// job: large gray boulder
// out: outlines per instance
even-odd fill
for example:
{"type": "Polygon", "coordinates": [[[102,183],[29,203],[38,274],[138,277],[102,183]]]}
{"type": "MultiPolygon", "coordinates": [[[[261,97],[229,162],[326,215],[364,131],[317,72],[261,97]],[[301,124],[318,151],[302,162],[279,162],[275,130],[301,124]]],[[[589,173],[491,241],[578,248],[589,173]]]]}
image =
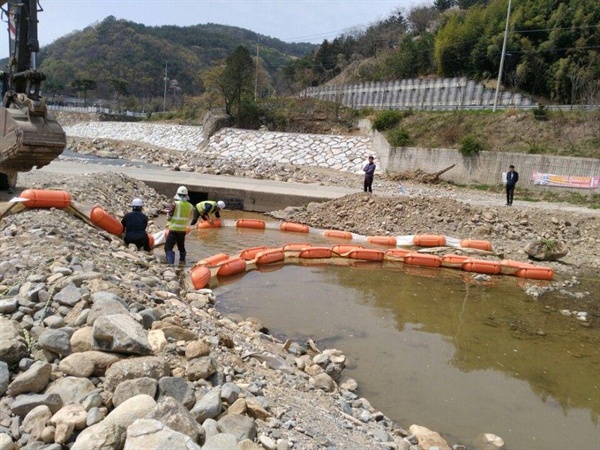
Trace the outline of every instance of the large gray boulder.
{"type": "Polygon", "coordinates": [[[188,436],[174,430],[157,420],[149,419],[138,419],[131,425],[127,429],[126,441],[124,450],[151,449],[156,450],[172,450],[176,449],[187,450],[201,450],[201,447],[197,444],[188,436]]]}
{"type": "Polygon", "coordinates": [[[132,355],[149,355],[153,353],[148,339],[146,330],[128,314],[118,314],[114,315],[100,317],[95,320],[93,327],[93,339],[95,348],[99,350],[132,355]]]}
{"type": "Polygon", "coordinates": [[[29,352],[25,340],[21,334],[21,330],[17,322],[0,316],[0,360],[10,364],[18,363],[24,357],[28,356],[29,352]]]}
{"type": "Polygon", "coordinates": [[[49,394],[55,393],[60,396],[64,404],[74,403],[78,404],[90,393],[96,389],[94,385],[89,379],[69,376],[60,378],[50,383],[44,393],[49,394]]]}
{"type": "Polygon", "coordinates": [[[87,317],[87,324],[92,326],[97,318],[110,315],[121,314],[125,314],[128,312],[126,302],[118,296],[112,293],[101,291],[93,294],[92,297],[93,305],[87,317]]]}
{"type": "Polygon", "coordinates": [[[39,393],[45,389],[49,381],[52,370],[52,365],[42,361],[37,361],[26,371],[18,375],[8,387],[7,394],[13,397],[23,393],[39,393]]]}
{"type": "Polygon", "coordinates": [[[202,134],[206,142],[214,134],[222,128],[228,127],[233,124],[233,118],[223,112],[209,111],[204,115],[203,121],[203,125],[202,134]]]}
{"type": "Polygon", "coordinates": [[[143,394],[150,395],[153,399],[156,395],[158,382],[155,379],[147,377],[142,377],[142,378],[124,381],[117,386],[113,395],[113,405],[117,406],[132,397],[143,394]]]}
{"type": "Polygon", "coordinates": [[[255,420],[245,415],[227,414],[218,420],[218,428],[221,433],[226,433],[234,435],[239,442],[245,439],[254,440],[257,434],[257,430],[255,420]]]}
{"type": "Polygon", "coordinates": [[[71,450],[101,450],[123,448],[127,428],[137,420],[143,418],[156,407],[156,402],[149,395],[138,395],[126,401],[117,407],[102,421],[83,430],[77,438],[71,450]]]}
{"type": "Polygon", "coordinates": [[[163,377],[170,375],[170,367],[168,361],[161,357],[140,357],[138,358],[128,359],[115,362],[106,370],[105,389],[113,391],[122,381],[145,377],[149,377],[157,380],[163,377]]]}
{"type": "Polygon", "coordinates": [[[185,435],[190,436],[196,444],[204,442],[205,433],[203,428],[195,419],[193,415],[189,412],[185,406],[172,397],[163,397],[158,403],[156,407],[146,418],[158,420],[172,429],[185,435]]]}
{"type": "Polygon", "coordinates": [[[525,246],[524,250],[531,259],[542,261],[556,261],[568,254],[569,250],[564,242],[556,241],[552,239],[536,239],[531,241],[525,246]]]}
{"type": "Polygon", "coordinates": [[[39,336],[37,344],[41,348],[60,355],[65,356],[71,353],[71,345],[70,341],[71,337],[69,333],[62,329],[47,329],[39,336]]]}

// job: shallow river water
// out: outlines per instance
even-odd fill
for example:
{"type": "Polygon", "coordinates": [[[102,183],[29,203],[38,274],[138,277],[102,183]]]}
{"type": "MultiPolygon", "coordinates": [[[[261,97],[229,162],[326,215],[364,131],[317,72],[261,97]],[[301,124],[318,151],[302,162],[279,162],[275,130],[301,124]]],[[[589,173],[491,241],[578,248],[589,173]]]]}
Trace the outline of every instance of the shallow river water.
{"type": "MultiPolygon", "coordinates": [[[[223,312],[258,317],[274,335],[303,342],[310,337],[322,348],[339,348],[347,354],[348,366],[344,373],[359,382],[360,395],[366,397],[375,407],[405,427],[415,423],[439,432],[450,442],[469,445],[480,432],[493,433],[505,439],[507,449],[547,450],[552,449],[600,450],[600,328],[583,326],[578,321],[545,308],[543,298],[534,302],[522,292],[523,281],[512,277],[494,277],[490,283],[474,284],[469,275],[454,269],[420,269],[400,264],[384,269],[380,263],[360,263],[353,266],[289,265],[227,278],[216,288],[217,308],[223,312]]],[[[294,241],[333,246],[339,242],[314,235],[302,235],[269,230],[224,228],[191,233],[187,240],[188,260],[193,262],[216,253],[236,254],[246,248],[257,246],[277,247],[294,241]]],[[[225,219],[241,217],[242,213],[226,212],[225,219]]]]}

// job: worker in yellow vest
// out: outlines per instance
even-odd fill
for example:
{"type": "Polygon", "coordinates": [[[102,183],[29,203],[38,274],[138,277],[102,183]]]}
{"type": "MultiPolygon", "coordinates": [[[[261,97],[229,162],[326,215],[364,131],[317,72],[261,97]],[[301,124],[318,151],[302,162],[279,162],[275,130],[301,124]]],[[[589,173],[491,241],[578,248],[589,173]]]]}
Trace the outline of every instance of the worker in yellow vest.
{"type": "Polygon", "coordinates": [[[220,219],[220,211],[224,209],[226,205],[223,201],[212,201],[208,200],[197,203],[194,210],[194,217],[191,225],[195,225],[200,217],[202,220],[207,221],[212,225],[213,221],[209,214],[214,214],[217,219],[220,219]]]}
{"type": "Polygon", "coordinates": [[[169,232],[165,244],[166,261],[168,265],[174,265],[175,261],[175,256],[174,247],[177,246],[179,253],[179,264],[184,266],[186,259],[185,238],[187,228],[193,216],[194,206],[189,202],[188,189],[184,186],[180,186],[177,190],[175,197],[174,195],[175,202],[172,203],[167,213],[167,227],[169,232]]]}

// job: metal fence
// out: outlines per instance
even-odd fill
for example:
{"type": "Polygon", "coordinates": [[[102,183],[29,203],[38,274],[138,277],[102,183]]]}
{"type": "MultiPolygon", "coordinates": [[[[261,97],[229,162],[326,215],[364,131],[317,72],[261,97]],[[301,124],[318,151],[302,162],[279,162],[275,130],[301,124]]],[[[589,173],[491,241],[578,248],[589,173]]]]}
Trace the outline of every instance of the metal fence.
{"type": "Polygon", "coordinates": [[[148,118],[148,113],[141,112],[125,111],[111,110],[113,109],[92,106],[88,107],[61,106],[55,105],[48,105],[48,109],[55,111],[64,112],[84,113],[91,114],[108,114],[118,116],[141,118],[148,118]]]}

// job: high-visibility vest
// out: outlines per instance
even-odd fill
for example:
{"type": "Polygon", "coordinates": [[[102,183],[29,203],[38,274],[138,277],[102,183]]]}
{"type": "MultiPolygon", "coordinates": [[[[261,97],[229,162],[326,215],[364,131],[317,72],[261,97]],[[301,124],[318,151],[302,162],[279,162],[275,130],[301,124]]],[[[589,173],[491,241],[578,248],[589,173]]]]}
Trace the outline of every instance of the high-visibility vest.
{"type": "Polygon", "coordinates": [[[177,231],[186,231],[187,226],[192,215],[193,208],[192,204],[186,201],[175,201],[175,206],[173,214],[169,222],[168,227],[170,230],[177,231]]]}
{"type": "Polygon", "coordinates": [[[197,204],[196,207],[197,210],[200,214],[201,215],[213,213],[218,209],[217,206],[217,202],[215,201],[202,201],[197,204]],[[206,206],[207,204],[211,205],[211,207],[207,212],[206,210],[206,206]]]}

